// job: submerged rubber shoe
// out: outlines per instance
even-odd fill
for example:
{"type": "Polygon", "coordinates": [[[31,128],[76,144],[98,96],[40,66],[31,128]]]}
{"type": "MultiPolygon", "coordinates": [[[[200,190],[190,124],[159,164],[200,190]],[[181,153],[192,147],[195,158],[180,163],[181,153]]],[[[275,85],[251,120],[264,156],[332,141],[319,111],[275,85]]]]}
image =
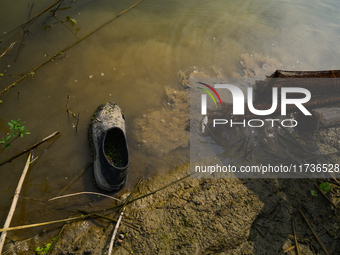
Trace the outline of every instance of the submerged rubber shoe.
{"type": "Polygon", "coordinates": [[[99,106],[93,116],[89,128],[89,142],[94,155],[94,172],[95,180],[99,188],[109,192],[119,190],[124,186],[126,178],[128,172],[129,156],[126,139],[125,122],[124,114],[117,104],[110,102],[99,106]]]}

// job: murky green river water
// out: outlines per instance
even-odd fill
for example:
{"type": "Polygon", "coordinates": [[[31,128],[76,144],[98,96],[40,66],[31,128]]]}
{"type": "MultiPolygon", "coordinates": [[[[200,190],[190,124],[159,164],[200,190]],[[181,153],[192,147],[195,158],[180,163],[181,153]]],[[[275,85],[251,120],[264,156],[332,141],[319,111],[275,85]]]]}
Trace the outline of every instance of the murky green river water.
{"type": "MultiPolygon", "coordinates": [[[[339,69],[340,49],[340,4],[336,1],[278,0],[202,1],[163,1],[145,0],[138,5],[66,52],[67,57],[58,59],[44,66],[9,91],[0,96],[0,135],[4,137],[9,128],[7,121],[20,119],[26,122],[26,128],[32,133],[14,142],[12,147],[0,154],[0,161],[24,149],[55,131],[60,131],[61,135],[29,172],[22,191],[23,196],[45,200],[54,196],[92,159],[87,138],[87,126],[96,107],[106,101],[116,102],[126,112],[128,141],[130,152],[129,175],[126,188],[131,188],[142,175],[151,176],[156,173],[164,173],[189,158],[187,143],[189,138],[166,125],[163,129],[160,123],[164,122],[163,114],[180,114],[183,106],[176,106],[179,110],[171,112],[172,102],[168,95],[184,90],[180,77],[181,72],[212,70],[226,77],[230,76],[256,75],[262,76],[272,69],[299,70],[316,70],[339,69]],[[77,134],[74,127],[77,121],[66,113],[66,102],[69,94],[69,108],[80,116],[77,134]],[[181,143],[169,141],[180,137],[181,143]]],[[[55,19],[49,11],[30,24],[18,56],[19,41],[0,60],[1,90],[41,63],[132,5],[135,1],[114,1],[64,0],[55,19]],[[59,23],[67,16],[77,21],[72,27],[70,22],[59,23]]],[[[13,43],[20,40],[20,28],[7,35],[9,31],[27,20],[29,10],[28,1],[10,1],[0,0],[0,55],[13,43]]],[[[8,212],[12,198],[26,160],[24,156],[0,168],[0,223],[2,226],[8,212]]],[[[47,205],[20,198],[12,225],[26,224],[40,221],[56,219],[66,215],[52,209],[47,205]]],[[[99,191],[93,181],[93,169],[89,169],[66,193],[85,191],[99,191]]],[[[30,17],[37,14],[55,1],[36,0],[30,17]]],[[[69,204],[92,199],[92,197],[63,201],[69,204]]],[[[107,202],[94,197],[100,206],[106,206],[107,202]]],[[[37,155],[51,143],[42,146],[36,151],[37,155]]]]}

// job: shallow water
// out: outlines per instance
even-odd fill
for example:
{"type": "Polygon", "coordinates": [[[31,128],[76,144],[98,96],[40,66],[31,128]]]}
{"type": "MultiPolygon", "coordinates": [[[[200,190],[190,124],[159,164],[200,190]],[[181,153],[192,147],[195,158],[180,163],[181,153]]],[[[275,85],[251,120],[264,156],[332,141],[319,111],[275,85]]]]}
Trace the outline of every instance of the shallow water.
{"type": "MultiPolygon", "coordinates": [[[[301,70],[315,70],[338,69],[340,25],[339,5],[337,1],[309,1],[305,0],[217,1],[162,1],[146,0],[66,52],[67,57],[50,62],[0,97],[3,102],[0,106],[0,126],[1,136],[8,132],[7,121],[20,119],[26,122],[26,128],[32,133],[14,142],[11,148],[0,154],[0,161],[10,156],[58,130],[62,134],[32,168],[27,176],[22,195],[43,200],[53,197],[92,159],[87,139],[87,126],[96,107],[106,101],[116,102],[126,112],[128,141],[130,153],[130,171],[126,188],[131,188],[142,175],[151,176],[156,173],[165,173],[175,166],[188,159],[188,149],[185,141],[175,146],[169,142],[150,144],[141,136],[143,119],[147,118],[146,129],[150,138],[160,137],[161,128],[151,128],[162,122],[162,113],[180,114],[183,105],[173,105],[169,91],[184,91],[180,78],[180,72],[216,70],[225,77],[234,77],[246,75],[261,76],[268,75],[272,69],[301,70]],[[76,114],[80,113],[78,133],[75,132],[76,119],[66,113],[66,102],[69,94],[69,108],[76,114]],[[160,154],[157,146],[168,146],[160,154]]],[[[72,27],[69,21],[61,25],[47,12],[29,26],[30,36],[26,35],[23,46],[15,63],[19,42],[0,59],[1,90],[21,76],[9,76],[28,72],[33,68],[85,35],[133,4],[134,1],[65,1],[60,8],[71,7],[57,12],[57,18],[62,21],[66,15],[76,20],[77,24],[72,27]],[[44,31],[43,26],[55,23],[48,31],[44,31]]],[[[1,167],[0,192],[0,225],[4,222],[10,206],[11,200],[26,159],[22,157],[1,167]]],[[[50,206],[20,199],[12,225],[32,223],[37,221],[36,214],[40,214],[39,221],[55,219],[67,214],[52,210],[50,206]]],[[[1,1],[0,6],[0,36],[26,21],[29,9],[26,1],[1,1]]],[[[99,191],[93,182],[92,168],[65,193],[85,191],[99,191]]],[[[0,38],[0,55],[13,42],[20,40],[19,30],[0,38]]],[[[31,16],[35,15],[55,1],[35,1],[31,16]]],[[[101,201],[98,207],[107,205],[107,201],[89,196],[63,202],[74,203],[94,199],[101,201]]],[[[163,132],[186,138],[165,124],[163,132]]],[[[41,146],[34,154],[39,155],[50,143],[41,146]]]]}

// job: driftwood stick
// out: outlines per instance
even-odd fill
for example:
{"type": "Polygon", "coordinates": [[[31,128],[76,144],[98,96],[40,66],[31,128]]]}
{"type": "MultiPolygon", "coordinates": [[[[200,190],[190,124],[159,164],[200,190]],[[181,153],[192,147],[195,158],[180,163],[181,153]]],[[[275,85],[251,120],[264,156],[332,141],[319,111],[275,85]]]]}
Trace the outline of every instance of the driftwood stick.
{"type": "Polygon", "coordinates": [[[58,131],[57,131],[52,134],[46,137],[39,142],[31,146],[19,153],[8,159],[7,159],[0,163],[0,167],[1,166],[7,163],[12,161],[12,160],[33,149],[43,143],[53,138],[59,134],[61,133],[58,131]]]}
{"type": "MultiPolygon", "coordinates": [[[[64,192],[79,179],[87,169],[91,166],[92,166],[93,163],[91,162],[89,162],[80,172],[77,176],[62,189],[57,195],[57,197],[59,196],[64,192]]],[[[50,201],[53,199],[48,200],[50,201]]]]}
{"type": "Polygon", "coordinates": [[[108,252],[108,255],[111,255],[112,254],[112,250],[114,242],[115,237],[118,231],[119,226],[123,216],[125,208],[123,208],[123,210],[120,215],[116,224],[111,240],[108,252]]]}
{"type": "Polygon", "coordinates": [[[292,213],[292,226],[294,238],[296,250],[297,250],[297,254],[300,255],[300,254],[297,238],[295,228],[295,223],[294,216],[292,213]]]}
{"type": "Polygon", "coordinates": [[[309,222],[305,216],[300,208],[299,207],[299,211],[302,216],[304,219],[309,228],[312,232],[314,236],[315,237],[319,244],[327,255],[329,255],[329,254],[327,250],[324,245],[323,245],[315,232],[311,226],[309,222]]]}
{"type": "MultiPolygon", "coordinates": [[[[28,157],[23,171],[18,184],[17,188],[16,188],[14,196],[11,207],[6,220],[4,226],[5,229],[9,227],[10,224],[16,208],[17,203],[25,177],[29,168],[31,153],[32,152],[30,152],[28,157]]],[[[4,232],[2,232],[0,239],[0,253],[1,255],[2,251],[6,237],[7,233],[6,231],[4,232]]]]}
{"type": "Polygon", "coordinates": [[[315,186],[318,190],[329,203],[335,208],[337,208],[337,206],[326,196],[318,186],[318,185],[314,183],[315,186]]]}

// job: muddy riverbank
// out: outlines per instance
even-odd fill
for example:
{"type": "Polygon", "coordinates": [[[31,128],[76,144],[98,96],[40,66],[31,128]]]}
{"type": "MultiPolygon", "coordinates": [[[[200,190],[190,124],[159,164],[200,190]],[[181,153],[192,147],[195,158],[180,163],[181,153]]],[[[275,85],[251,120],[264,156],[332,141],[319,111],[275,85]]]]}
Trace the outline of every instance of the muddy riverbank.
{"type": "MultiPolygon", "coordinates": [[[[300,248],[301,254],[325,254],[305,222],[298,209],[303,211],[319,238],[330,254],[337,254],[340,249],[340,241],[335,236],[340,236],[340,218],[339,213],[320,193],[317,197],[311,196],[311,190],[315,190],[314,184],[317,180],[311,179],[199,179],[188,178],[168,188],[128,205],[124,218],[125,223],[131,224],[135,228],[130,228],[123,224],[119,228],[118,234],[124,236],[120,244],[114,248],[114,254],[259,254],[284,254],[283,250],[294,245],[291,216],[293,214],[295,218],[296,233],[300,248]],[[334,236],[329,235],[328,229],[334,236]]],[[[106,254],[114,226],[106,220],[100,219],[91,219],[67,224],[52,254],[106,254]]],[[[132,197],[138,197],[151,191],[159,189],[167,184],[184,176],[189,172],[189,165],[185,164],[166,175],[159,175],[145,181],[132,197]]],[[[33,254],[36,247],[44,247],[59,230],[55,230],[40,237],[36,237],[15,247],[10,254],[33,254]]],[[[335,204],[339,205],[340,187],[332,184],[332,193],[327,194],[335,204]]],[[[106,216],[112,217],[116,214],[112,212],[106,216]]],[[[295,254],[294,249],[285,254],[295,254]]],[[[121,198],[126,198],[129,193],[125,193],[121,198]]]]}

